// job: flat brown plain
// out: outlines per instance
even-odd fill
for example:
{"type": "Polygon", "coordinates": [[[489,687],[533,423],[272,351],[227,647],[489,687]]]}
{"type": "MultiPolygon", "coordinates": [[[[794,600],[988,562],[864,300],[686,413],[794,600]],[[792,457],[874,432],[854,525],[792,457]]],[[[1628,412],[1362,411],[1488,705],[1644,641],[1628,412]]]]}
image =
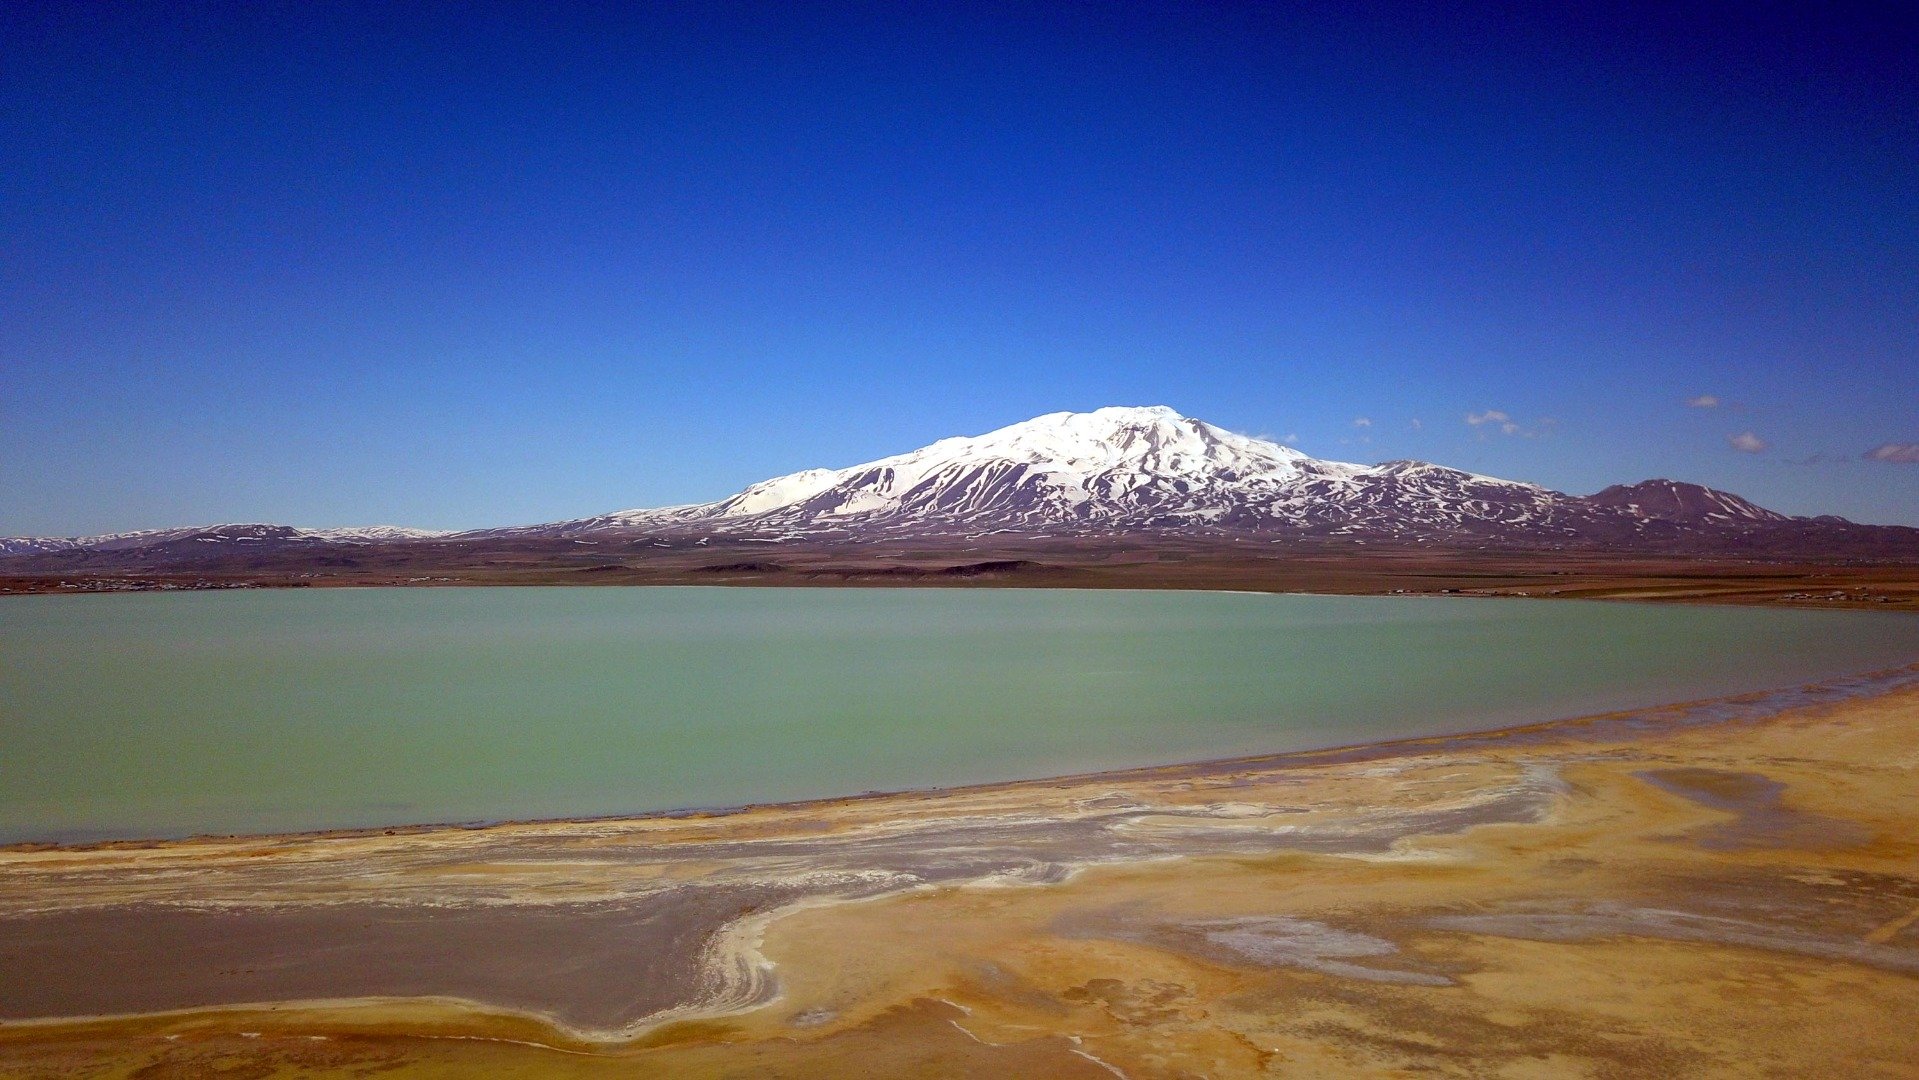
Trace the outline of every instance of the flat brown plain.
{"type": "Polygon", "coordinates": [[[9,561],[0,571],[0,594],[175,588],[504,585],[640,585],[1010,587],[1205,589],[1346,594],[1463,594],[1894,609],[1919,609],[1919,552],[1911,549],[1847,558],[1826,554],[1642,552],[1453,547],[1376,541],[1187,539],[1168,535],[1151,539],[1026,539],[755,543],[730,540],[662,546],[651,540],[536,540],[363,545],[317,553],[299,549],[253,553],[221,551],[187,563],[159,559],[144,564],[137,553],[82,553],[9,561]]]}

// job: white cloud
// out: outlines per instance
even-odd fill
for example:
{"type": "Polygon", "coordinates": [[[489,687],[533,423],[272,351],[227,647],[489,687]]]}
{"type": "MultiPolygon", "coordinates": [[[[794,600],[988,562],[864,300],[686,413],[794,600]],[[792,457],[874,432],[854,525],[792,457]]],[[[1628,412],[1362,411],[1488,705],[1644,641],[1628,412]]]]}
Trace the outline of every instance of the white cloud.
{"type": "Polygon", "coordinates": [[[1356,417],[1352,422],[1354,427],[1359,428],[1368,428],[1372,426],[1373,422],[1369,417],[1356,417]]]}
{"type": "Polygon", "coordinates": [[[1715,408],[1721,404],[1721,400],[1714,395],[1704,394],[1687,399],[1685,403],[1688,407],[1699,408],[1715,408]]]}
{"type": "Polygon", "coordinates": [[[1465,423],[1478,430],[1478,438],[1484,439],[1488,430],[1496,430],[1503,435],[1536,438],[1549,434],[1556,428],[1558,421],[1552,418],[1540,418],[1530,427],[1525,426],[1503,411],[1490,409],[1480,412],[1466,414],[1465,423]]]}
{"type": "Polygon", "coordinates": [[[1299,436],[1295,433],[1288,433],[1281,441],[1287,445],[1297,445],[1299,441],[1299,436]]]}
{"type": "Polygon", "coordinates": [[[1728,437],[1728,443],[1733,449],[1745,453],[1760,453],[1766,450],[1769,444],[1752,432],[1748,431],[1728,437]]]}
{"type": "Polygon", "coordinates": [[[1413,418],[1410,422],[1411,429],[1416,431],[1423,429],[1423,424],[1421,420],[1417,418],[1413,418]]]}
{"type": "Polygon", "coordinates": [[[1868,451],[1863,455],[1866,460],[1902,464],[1919,464],[1919,443],[1885,443],[1868,451]]]}

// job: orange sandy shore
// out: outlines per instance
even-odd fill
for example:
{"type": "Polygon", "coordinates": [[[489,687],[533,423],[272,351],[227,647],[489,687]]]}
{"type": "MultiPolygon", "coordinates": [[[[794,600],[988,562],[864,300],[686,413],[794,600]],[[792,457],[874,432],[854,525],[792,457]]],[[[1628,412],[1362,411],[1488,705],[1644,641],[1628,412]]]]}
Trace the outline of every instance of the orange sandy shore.
{"type": "Polygon", "coordinates": [[[1830,695],[1762,716],[1683,709],[1335,752],[683,817],[0,851],[0,1077],[690,1076],[1494,1076],[1498,1077],[1919,1076],[1919,682],[1908,672],[1867,695],[1830,695]]]}

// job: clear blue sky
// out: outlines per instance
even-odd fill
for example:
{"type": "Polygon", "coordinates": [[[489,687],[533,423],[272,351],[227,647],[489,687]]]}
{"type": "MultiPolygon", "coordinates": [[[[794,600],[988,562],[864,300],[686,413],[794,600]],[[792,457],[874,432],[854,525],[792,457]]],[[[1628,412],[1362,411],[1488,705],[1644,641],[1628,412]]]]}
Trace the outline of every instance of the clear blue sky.
{"type": "Polygon", "coordinates": [[[1074,4],[21,4],[0,6],[0,534],[60,534],[233,520],[456,527],[527,522],[716,497],[774,473],[857,462],[1056,410],[1153,403],[1344,460],[1426,459],[1579,492],[1658,475],[1729,488],[1782,510],[1919,524],[1919,464],[1866,459],[1871,449],[1919,443],[1919,40],[1896,6],[1763,14],[1751,3],[1649,13],[1589,6],[1572,15],[1443,5],[1074,4]]]}

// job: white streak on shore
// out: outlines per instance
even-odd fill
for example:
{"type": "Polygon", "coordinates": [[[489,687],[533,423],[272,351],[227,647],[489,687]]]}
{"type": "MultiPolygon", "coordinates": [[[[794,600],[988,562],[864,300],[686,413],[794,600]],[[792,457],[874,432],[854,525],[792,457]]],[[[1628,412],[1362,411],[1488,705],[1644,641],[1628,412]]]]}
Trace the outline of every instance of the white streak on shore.
{"type": "Polygon", "coordinates": [[[1087,1060],[1104,1069],[1121,1080],[1130,1080],[1129,1076],[1121,1069],[1109,1062],[1105,1061],[1086,1051],[1077,1047],[1069,1048],[1071,1052],[1087,1060]]]}

